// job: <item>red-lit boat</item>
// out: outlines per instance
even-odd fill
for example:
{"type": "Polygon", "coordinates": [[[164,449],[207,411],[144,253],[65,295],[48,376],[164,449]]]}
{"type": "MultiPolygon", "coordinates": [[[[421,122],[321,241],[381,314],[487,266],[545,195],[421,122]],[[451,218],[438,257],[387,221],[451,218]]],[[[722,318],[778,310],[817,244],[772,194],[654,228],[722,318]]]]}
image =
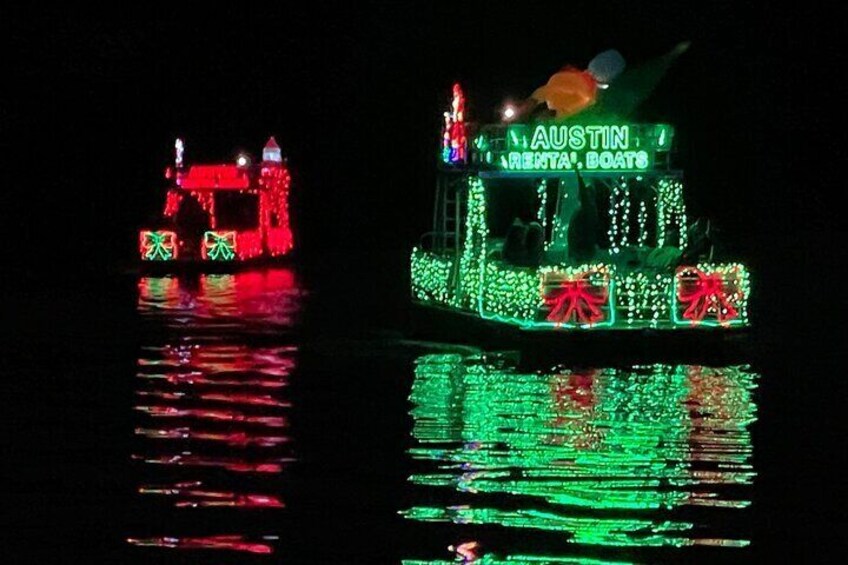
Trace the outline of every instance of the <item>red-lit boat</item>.
{"type": "Polygon", "coordinates": [[[270,137],[263,149],[261,161],[255,164],[247,153],[240,153],[233,163],[187,164],[183,160],[184,145],[181,139],[175,141],[175,163],[164,172],[169,181],[162,215],[149,227],[139,231],[139,257],[145,266],[166,268],[189,265],[209,267],[262,262],[281,259],[293,250],[293,240],[288,205],[291,178],[287,164],[275,139],[270,137]]]}

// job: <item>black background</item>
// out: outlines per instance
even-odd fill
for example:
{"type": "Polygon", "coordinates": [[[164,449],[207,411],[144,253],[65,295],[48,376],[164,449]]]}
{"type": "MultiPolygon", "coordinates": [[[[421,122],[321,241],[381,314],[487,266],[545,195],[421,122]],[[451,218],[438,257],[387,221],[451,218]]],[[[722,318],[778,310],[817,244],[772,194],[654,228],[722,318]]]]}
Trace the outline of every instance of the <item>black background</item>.
{"type": "MultiPolygon", "coordinates": [[[[73,348],[92,335],[121,364],[135,346],[125,326],[133,308],[132,282],[126,275],[136,254],[136,229],[162,205],[163,169],[171,162],[174,136],[184,137],[188,162],[230,158],[241,148],[258,153],[269,135],[277,136],[294,174],[293,215],[302,269],[344,278],[347,297],[336,305],[358,321],[350,327],[399,327],[406,308],[408,250],[429,225],[439,127],[453,80],[463,82],[472,120],[489,121],[506,98],[526,96],[564,63],[583,65],[599,51],[615,46],[633,63],[661,54],[683,39],[693,43],[635,118],[675,124],[690,214],[712,218],[751,266],[755,279],[754,315],[762,364],[780,365],[782,381],[762,390],[761,418],[773,424],[761,431],[775,449],[760,452],[765,509],[760,527],[769,541],[810,553],[837,539],[845,520],[842,501],[844,375],[837,364],[844,352],[844,231],[842,198],[846,140],[838,128],[843,119],[845,55],[832,24],[845,16],[810,3],[762,6],[728,2],[697,9],[671,1],[658,3],[547,4],[356,3],[328,4],[116,6],[92,10],[2,6],[3,84],[0,88],[0,180],[4,345],[32,366],[32,377],[47,387],[58,372],[74,366],[73,348]]],[[[23,385],[6,382],[13,439],[30,444],[25,415],[43,409],[23,385]]],[[[33,450],[16,451],[12,442],[6,450],[14,461],[13,475],[40,477],[45,465],[62,465],[33,450]]],[[[4,534],[40,534],[39,521],[25,512],[6,522],[4,534]]],[[[11,481],[8,495],[21,507],[40,487],[11,481]]],[[[55,408],[63,403],[60,391],[39,398],[55,408]]],[[[45,442],[53,437],[47,427],[33,431],[45,442]]]]}

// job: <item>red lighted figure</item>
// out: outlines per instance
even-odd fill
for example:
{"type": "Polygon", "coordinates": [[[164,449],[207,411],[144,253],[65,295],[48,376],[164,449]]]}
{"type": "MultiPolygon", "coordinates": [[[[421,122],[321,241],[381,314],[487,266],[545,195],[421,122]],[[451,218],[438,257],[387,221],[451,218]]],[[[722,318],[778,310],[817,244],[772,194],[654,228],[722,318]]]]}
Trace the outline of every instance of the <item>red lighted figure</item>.
{"type": "Polygon", "coordinates": [[[185,143],[179,138],[175,144],[175,164],[165,170],[165,178],[169,180],[163,211],[155,226],[139,231],[139,251],[141,260],[147,263],[169,264],[173,262],[236,263],[251,260],[274,258],[288,254],[294,248],[288,206],[291,177],[276,140],[271,136],[263,149],[261,161],[255,164],[247,153],[240,153],[233,163],[203,164],[186,164],[183,157],[185,143]]]}
{"type": "Polygon", "coordinates": [[[450,164],[465,163],[467,159],[467,144],[465,114],[465,98],[459,83],[454,83],[452,91],[451,111],[444,113],[443,142],[442,158],[445,163],[450,164]]]}

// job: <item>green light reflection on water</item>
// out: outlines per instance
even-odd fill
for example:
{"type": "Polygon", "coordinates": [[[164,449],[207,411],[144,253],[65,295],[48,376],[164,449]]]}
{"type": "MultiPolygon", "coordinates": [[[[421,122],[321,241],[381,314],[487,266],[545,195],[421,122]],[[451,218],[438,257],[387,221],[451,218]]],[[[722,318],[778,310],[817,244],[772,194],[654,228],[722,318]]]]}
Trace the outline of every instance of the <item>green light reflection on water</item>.
{"type": "Polygon", "coordinates": [[[756,418],[752,394],[758,377],[745,366],[714,368],[680,365],[652,365],[629,369],[557,370],[546,373],[519,373],[505,356],[426,355],[417,360],[411,398],[415,446],[408,450],[413,459],[432,463],[433,468],[412,475],[409,480],[416,485],[454,489],[462,498],[462,506],[415,506],[400,513],[415,521],[494,525],[562,532],[575,544],[648,547],[701,545],[745,546],[748,540],[699,537],[692,522],[666,519],[671,510],[684,506],[741,509],[751,504],[744,493],[755,477],[749,426],[756,418]],[[492,508],[506,499],[509,508],[492,508]]]}

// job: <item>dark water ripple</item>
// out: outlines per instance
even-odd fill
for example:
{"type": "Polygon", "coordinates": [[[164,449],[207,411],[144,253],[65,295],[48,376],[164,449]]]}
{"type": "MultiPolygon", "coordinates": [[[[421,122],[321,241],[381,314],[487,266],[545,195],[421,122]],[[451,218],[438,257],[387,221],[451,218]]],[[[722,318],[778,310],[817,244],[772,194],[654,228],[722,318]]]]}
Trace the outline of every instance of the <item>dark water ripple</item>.
{"type": "MultiPolygon", "coordinates": [[[[397,342],[359,340],[354,348],[326,342],[311,352],[300,351],[298,320],[303,294],[292,271],[275,270],[229,275],[208,275],[190,279],[165,277],[140,279],[138,308],[142,331],[132,401],[135,505],[147,519],[125,534],[132,551],[145,561],[165,556],[220,560],[309,553],[313,563],[326,554],[344,555],[327,530],[327,547],[309,545],[283,524],[326,519],[342,488],[357,493],[353,499],[385,496],[377,483],[343,485],[349,476],[344,469],[320,470],[324,458],[314,458],[308,463],[322,474],[300,483],[299,504],[288,508],[292,467],[301,465],[291,427],[293,403],[290,386],[300,363],[327,380],[306,389],[306,397],[321,403],[324,389],[338,375],[336,407],[353,419],[344,453],[357,458],[374,445],[375,462],[359,461],[352,469],[381,465],[390,468],[404,460],[396,475],[409,478],[384,514],[335,517],[337,528],[361,519],[360,530],[392,532],[392,561],[418,565],[462,562],[487,564],[634,563],[686,560],[697,547],[736,555],[752,541],[747,521],[756,477],[750,428],[757,415],[753,397],[759,376],[746,366],[650,365],[632,367],[525,369],[516,354],[447,353],[418,356],[397,342]],[[377,427],[382,415],[364,411],[368,405],[391,414],[409,410],[410,433],[402,446],[405,431],[377,427]],[[344,375],[351,363],[375,381],[355,384],[344,375]],[[380,380],[379,374],[401,372],[403,385],[380,380]],[[332,496],[322,494],[321,481],[336,481],[332,496]],[[367,429],[381,438],[364,438],[367,429]]],[[[311,434],[311,454],[334,455],[322,434],[332,429],[333,418],[305,410],[301,415],[321,429],[297,428],[311,434]]]]}
{"type": "Polygon", "coordinates": [[[239,531],[244,519],[224,518],[216,529],[200,533],[182,524],[195,522],[208,530],[209,521],[174,514],[219,511],[242,512],[282,512],[286,505],[278,487],[288,467],[296,461],[289,432],[287,387],[297,361],[298,348],[292,341],[291,330],[300,307],[301,292],[292,271],[282,269],[225,275],[202,275],[196,278],[154,277],[140,279],[138,309],[152,342],[164,334],[166,343],[148,343],[141,347],[137,365],[134,409],[137,415],[135,452],[132,457],[138,464],[138,505],[156,505],[162,523],[150,524],[150,531],[127,537],[129,544],[142,547],[263,554],[274,553],[281,538],[268,520],[265,533],[246,527],[239,531]],[[277,336],[282,343],[255,345],[255,333],[277,336]]]}

